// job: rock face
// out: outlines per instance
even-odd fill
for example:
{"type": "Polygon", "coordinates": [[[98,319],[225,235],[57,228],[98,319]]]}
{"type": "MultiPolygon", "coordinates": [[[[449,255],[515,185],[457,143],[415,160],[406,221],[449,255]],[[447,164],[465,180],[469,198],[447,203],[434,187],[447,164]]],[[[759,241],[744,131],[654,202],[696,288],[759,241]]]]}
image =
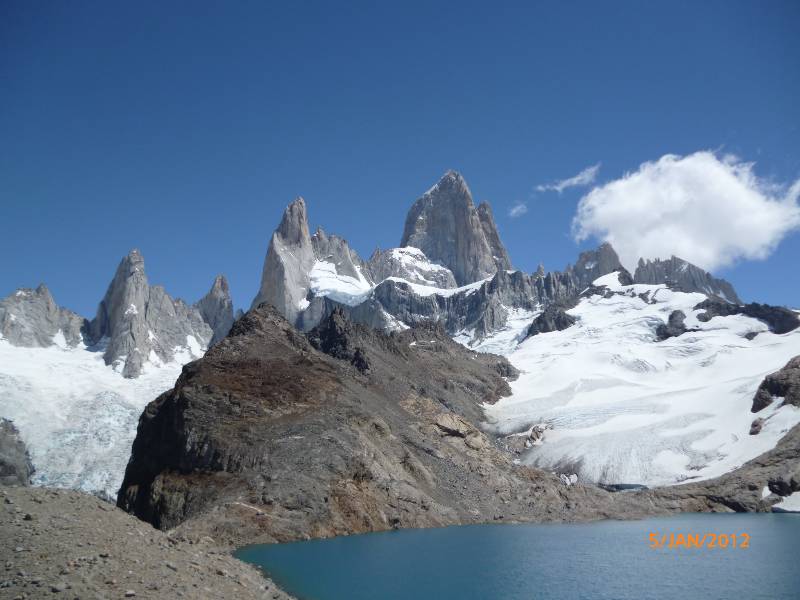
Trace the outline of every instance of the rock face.
{"type": "Polygon", "coordinates": [[[264,302],[271,304],[292,323],[296,323],[298,314],[304,307],[304,303],[310,288],[310,273],[316,260],[309,231],[305,201],[298,196],[285,210],[281,223],[271,238],[264,264],[259,291],[250,306],[255,307],[264,302]]]}
{"type": "Polygon", "coordinates": [[[0,486],[27,486],[34,471],[26,446],[20,437],[19,432],[11,421],[0,417],[0,486]]]}
{"type": "Polygon", "coordinates": [[[800,327],[800,318],[795,312],[785,308],[756,303],[741,305],[734,304],[710,298],[696,305],[694,309],[706,311],[698,315],[698,320],[706,322],[717,316],[728,316],[740,314],[762,321],[768,326],[771,332],[778,334],[784,334],[800,327]]]}
{"type": "Polygon", "coordinates": [[[507,251],[500,238],[496,225],[491,207],[487,202],[483,202],[478,205],[477,210],[482,227],[484,235],[490,248],[496,265],[498,270],[508,270],[512,269],[511,261],[507,251]]]}
{"type": "MultiPolygon", "coordinates": [[[[138,377],[145,362],[168,362],[173,360],[176,347],[193,349],[193,354],[200,354],[216,334],[204,319],[200,309],[188,305],[179,299],[172,299],[161,286],[150,286],[144,270],[144,261],[138,250],[133,250],[121,261],[104,297],[98,307],[96,316],[87,327],[89,340],[95,344],[105,344],[104,360],[119,369],[125,377],[138,377]]],[[[221,281],[216,293],[223,305],[227,287],[221,281]]],[[[207,301],[204,306],[209,307],[213,302],[207,301]]],[[[223,324],[217,323],[221,333],[223,324]]]]}
{"type": "Polygon", "coordinates": [[[507,253],[500,242],[492,216],[488,206],[482,210],[483,218],[475,208],[469,188],[461,175],[449,170],[438,183],[415,202],[408,213],[400,246],[418,248],[431,260],[445,266],[451,270],[458,285],[465,285],[491,276],[499,269],[511,269],[507,253]]]}
{"type": "Polygon", "coordinates": [[[662,341],[672,337],[677,337],[688,331],[684,323],[686,316],[684,312],[680,310],[674,310],[669,316],[667,323],[659,325],[656,330],[656,336],[659,341],[662,341]]]}
{"type": "Polygon", "coordinates": [[[429,326],[388,334],[353,324],[339,311],[308,336],[296,330],[272,307],[263,305],[238,320],[227,338],[209,350],[205,357],[186,366],[174,389],[152,402],[142,416],[117,505],[160,528],[196,536],[207,535],[231,545],[329,536],[402,527],[416,527],[504,520],[531,521],[630,518],[685,511],[769,510],[776,499],[762,499],[759,491],[799,453],[800,427],[795,428],[775,450],[720,479],[668,488],[619,494],[514,463],[513,456],[475,425],[483,420],[481,405],[509,392],[505,377],[514,377],[516,371],[501,357],[474,353],[454,343],[440,327],[429,326]]]}
{"type": "MultiPolygon", "coordinates": [[[[265,304],[237,320],[228,338],[210,349],[203,359],[187,365],[175,388],[149,405],[142,418],[117,504],[161,528],[202,529],[216,539],[230,535],[234,541],[285,540],[402,527],[512,518],[527,511],[544,519],[551,509],[556,517],[567,502],[581,502],[587,491],[574,485],[574,496],[562,497],[564,485],[553,475],[514,465],[510,456],[498,450],[474,424],[482,420],[481,402],[491,402],[509,390],[504,377],[513,377],[516,371],[501,357],[474,353],[453,342],[441,328],[430,326],[388,334],[351,323],[339,312],[306,337],[265,304]],[[253,508],[252,513],[234,508],[236,502],[253,508]],[[360,368],[361,356],[368,368],[360,368]]],[[[605,503],[608,495],[600,490],[590,493],[593,502],[605,503]]]]}
{"type": "Polygon", "coordinates": [[[709,273],[682,259],[674,256],[667,260],[648,260],[640,259],[633,277],[635,283],[656,285],[665,284],[674,289],[686,292],[698,292],[736,304],[740,304],[741,302],[732,285],[725,280],[715,278],[709,273]]]}
{"type": "Polygon", "coordinates": [[[800,407],[800,355],[791,360],[780,370],[767,376],[760,385],[753,399],[752,412],[759,412],[771,404],[777,398],[783,398],[783,404],[800,407]]]}
{"type": "Polygon", "coordinates": [[[12,345],[30,347],[46,347],[52,345],[58,333],[63,334],[63,343],[70,346],[76,346],[83,340],[82,331],[86,324],[85,319],[74,313],[57,305],[47,287],[42,283],[35,289],[20,289],[0,301],[0,337],[7,339],[12,345]]]}
{"type": "Polygon", "coordinates": [[[201,299],[195,305],[204,321],[211,327],[213,335],[208,345],[215,344],[226,336],[232,326],[234,319],[233,306],[227,280],[223,275],[217,275],[210,291],[201,299]]]}
{"type": "Polygon", "coordinates": [[[578,260],[574,266],[567,268],[567,272],[573,276],[579,292],[586,288],[595,280],[599,277],[617,271],[627,273],[627,271],[622,265],[616,252],[608,242],[602,244],[595,250],[582,252],[579,256],[578,260]]]}
{"type": "Polygon", "coordinates": [[[526,337],[531,337],[543,333],[563,330],[575,324],[577,320],[574,316],[570,315],[565,312],[564,308],[556,305],[550,305],[543,312],[534,319],[529,328],[526,337]]]}

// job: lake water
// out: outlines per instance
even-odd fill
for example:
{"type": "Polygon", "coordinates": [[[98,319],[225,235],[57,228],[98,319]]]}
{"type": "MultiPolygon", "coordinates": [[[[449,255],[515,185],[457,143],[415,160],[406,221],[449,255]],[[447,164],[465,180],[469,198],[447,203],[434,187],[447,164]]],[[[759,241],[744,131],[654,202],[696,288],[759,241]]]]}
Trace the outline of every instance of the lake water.
{"type": "Polygon", "coordinates": [[[613,599],[617,600],[717,598],[735,600],[800,598],[800,514],[692,514],[639,521],[605,521],[586,524],[477,525],[424,530],[404,530],[311,541],[244,547],[237,552],[237,557],[260,567],[282,587],[302,600],[435,600],[450,599],[613,599]],[[732,538],[727,538],[728,548],[650,548],[650,533],[663,534],[737,534],[737,548],[732,548],[732,538]],[[742,548],[745,538],[741,534],[749,534],[749,547],[742,548]]]}

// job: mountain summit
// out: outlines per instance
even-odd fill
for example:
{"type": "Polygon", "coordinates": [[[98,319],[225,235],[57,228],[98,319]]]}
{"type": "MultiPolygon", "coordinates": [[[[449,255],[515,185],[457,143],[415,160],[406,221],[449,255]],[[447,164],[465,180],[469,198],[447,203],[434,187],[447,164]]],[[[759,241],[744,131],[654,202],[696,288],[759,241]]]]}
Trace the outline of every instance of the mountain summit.
{"type": "Polygon", "coordinates": [[[511,264],[507,252],[500,240],[491,210],[485,202],[478,210],[474,205],[471,193],[463,177],[455,171],[448,171],[437,183],[413,204],[407,215],[400,246],[419,248],[430,260],[448,267],[453,273],[458,285],[465,285],[490,277],[498,270],[511,269],[511,264]]]}

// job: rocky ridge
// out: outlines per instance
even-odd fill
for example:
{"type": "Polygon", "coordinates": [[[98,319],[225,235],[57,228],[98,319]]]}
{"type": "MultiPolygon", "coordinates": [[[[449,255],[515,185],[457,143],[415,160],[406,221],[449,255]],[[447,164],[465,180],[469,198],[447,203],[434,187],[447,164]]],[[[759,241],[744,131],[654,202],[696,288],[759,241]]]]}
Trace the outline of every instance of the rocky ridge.
{"type": "Polygon", "coordinates": [[[724,301],[735,304],[742,304],[732,285],[723,279],[716,278],[702,269],[678,257],[673,256],[669,259],[646,260],[641,257],[633,276],[634,283],[650,284],[654,285],[665,284],[674,289],[687,292],[699,292],[724,301]]]}
{"type": "Polygon", "coordinates": [[[227,282],[223,276],[218,276],[208,294],[195,305],[189,305],[179,299],[173,299],[162,286],[151,286],[145,273],[143,256],[135,249],[122,259],[92,321],[57,305],[46,286],[40,285],[36,290],[20,289],[0,301],[0,334],[13,346],[46,347],[56,344],[71,348],[86,347],[102,351],[106,364],[113,365],[126,377],[137,377],[146,363],[162,364],[174,360],[177,351],[186,347],[197,356],[203,349],[226,335],[233,321],[233,308],[227,282]]]}
{"type": "Polygon", "coordinates": [[[683,511],[768,510],[780,497],[761,497],[768,480],[799,452],[800,429],[796,428],[777,449],[724,477],[695,484],[620,494],[519,464],[500,442],[480,429],[483,402],[491,402],[508,392],[506,378],[515,378],[515,370],[501,357],[475,353],[453,342],[442,328],[430,325],[389,334],[350,322],[341,309],[308,335],[294,329],[277,311],[264,304],[237,321],[228,338],[210,350],[203,359],[186,366],[174,389],[152,402],[143,415],[117,505],[160,528],[208,535],[234,545],[322,537],[402,527],[421,527],[492,521],[567,521],[606,518],[629,518],[683,511]]]}

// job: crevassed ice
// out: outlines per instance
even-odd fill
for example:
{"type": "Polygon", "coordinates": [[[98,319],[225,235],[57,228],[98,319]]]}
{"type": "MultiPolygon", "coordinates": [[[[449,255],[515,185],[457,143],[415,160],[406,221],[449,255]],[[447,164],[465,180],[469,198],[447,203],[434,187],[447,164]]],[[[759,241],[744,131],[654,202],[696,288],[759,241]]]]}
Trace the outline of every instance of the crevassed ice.
{"type": "MultiPolygon", "coordinates": [[[[754,393],[764,376],[783,367],[790,358],[800,354],[800,329],[780,336],[770,333],[762,322],[742,316],[716,317],[705,323],[698,321],[694,306],[706,298],[702,294],[677,292],[658,285],[621,286],[615,273],[594,281],[621,293],[607,299],[597,295],[583,300],[569,313],[579,318],[577,324],[563,331],[537,335],[518,345],[509,344],[513,331],[500,332],[483,341],[478,349],[504,353],[521,372],[519,379],[511,383],[512,395],[485,409],[490,426],[502,435],[526,430],[534,423],[550,423],[543,445],[525,452],[521,462],[563,472],[576,472],[583,481],[661,485],[718,476],[771,449],[792,426],[800,422],[800,409],[775,402],[757,416],[767,419],[759,435],[748,435],[755,415],[750,410],[754,393]],[[654,330],[674,310],[685,311],[687,327],[701,330],[656,343],[654,330]],[[646,303],[637,295],[648,291],[655,304],[646,303]],[[752,341],[743,336],[750,332],[760,332],[752,341]]],[[[528,323],[519,322],[521,331],[528,323]]]]}
{"type": "Polygon", "coordinates": [[[174,361],[163,365],[154,354],[137,379],[125,379],[111,366],[105,365],[102,351],[92,351],[82,345],[72,348],[55,345],[45,348],[28,348],[12,346],[8,341],[0,339],[0,416],[11,419],[19,429],[22,437],[28,447],[35,469],[34,484],[73,488],[111,498],[116,497],[129,456],[139,417],[144,407],[161,393],[171,388],[180,373],[182,364],[202,355],[203,348],[187,339],[188,348],[179,348],[174,361]]]}

